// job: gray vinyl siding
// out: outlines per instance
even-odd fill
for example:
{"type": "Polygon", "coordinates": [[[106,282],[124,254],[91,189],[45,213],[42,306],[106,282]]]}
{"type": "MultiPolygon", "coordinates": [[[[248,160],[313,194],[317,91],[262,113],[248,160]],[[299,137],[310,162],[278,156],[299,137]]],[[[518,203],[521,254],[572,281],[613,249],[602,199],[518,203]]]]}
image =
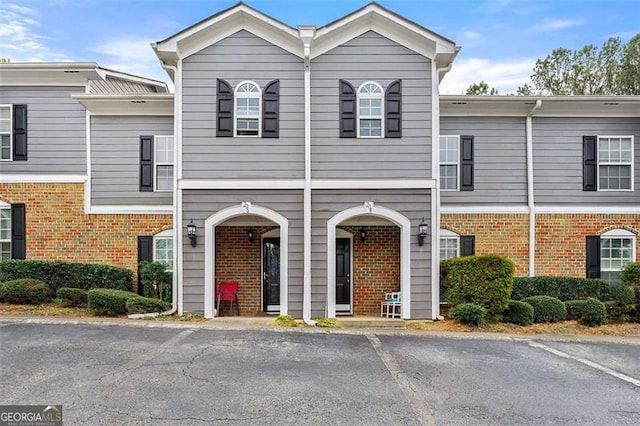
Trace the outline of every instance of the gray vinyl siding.
{"type": "Polygon", "coordinates": [[[533,147],[535,198],[536,204],[564,204],[569,203],[627,205],[640,203],[640,118],[567,118],[533,117],[533,147]],[[582,178],[583,162],[582,136],[597,136],[614,135],[634,136],[634,191],[583,191],[583,182],[582,178]]]}
{"type": "Polygon", "coordinates": [[[183,61],[183,178],[188,179],[216,179],[243,178],[252,179],[275,178],[304,178],[304,99],[303,60],[246,31],[242,30],[190,56],[183,61]],[[279,138],[234,137],[216,138],[216,82],[218,78],[226,80],[232,87],[245,80],[253,81],[263,89],[268,82],[280,79],[280,105],[279,138]]]}
{"type": "Polygon", "coordinates": [[[289,222],[289,239],[288,254],[289,258],[288,275],[288,283],[289,313],[296,318],[302,318],[303,282],[303,192],[294,190],[284,191],[267,190],[263,191],[183,190],[183,220],[182,229],[186,229],[187,223],[192,219],[197,226],[198,238],[198,243],[196,247],[192,247],[188,238],[182,232],[184,280],[184,310],[191,312],[204,312],[204,275],[205,271],[204,256],[204,223],[208,217],[227,207],[238,206],[244,201],[250,201],[255,205],[271,209],[287,218],[289,222]]]}
{"type": "Polygon", "coordinates": [[[2,173],[37,174],[86,174],[86,116],[84,107],[79,103],[70,97],[70,93],[85,93],[85,87],[18,87],[0,86],[0,104],[27,104],[27,119],[28,161],[4,162],[0,163],[2,173]]]}
{"type": "MultiPolygon", "coordinates": [[[[432,252],[429,237],[425,241],[424,246],[419,247],[417,241],[416,230],[423,217],[427,219],[431,218],[431,196],[429,191],[401,190],[314,190],[313,194],[312,217],[312,317],[326,316],[327,290],[327,221],[336,214],[349,208],[360,206],[366,201],[374,201],[376,205],[383,206],[396,211],[408,218],[411,222],[411,318],[431,318],[432,313],[431,298],[431,260],[432,252]]],[[[381,293],[380,300],[385,296],[381,293]]]]}
{"type": "Polygon", "coordinates": [[[441,204],[446,205],[470,203],[485,204],[522,204],[527,202],[526,132],[525,117],[447,117],[440,117],[440,135],[474,135],[474,162],[474,191],[441,191],[441,204]]]}
{"type": "Polygon", "coordinates": [[[173,201],[172,192],[140,192],[139,188],[140,180],[140,135],[173,135],[173,117],[167,116],[91,116],[91,200],[93,205],[171,205],[173,201]]]}
{"type": "Polygon", "coordinates": [[[369,178],[431,178],[432,89],[430,60],[374,32],[370,31],[314,59],[311,64],[312,140],[312,177],[321,179],[340,178],[364,179],[369,178]],[[367,81],[375,81],[385,90],[391,82],[402,78],[402,138],[339,138],[339,91],[338,86],[340,78],[349,81],[355,88],[367,81]]]}

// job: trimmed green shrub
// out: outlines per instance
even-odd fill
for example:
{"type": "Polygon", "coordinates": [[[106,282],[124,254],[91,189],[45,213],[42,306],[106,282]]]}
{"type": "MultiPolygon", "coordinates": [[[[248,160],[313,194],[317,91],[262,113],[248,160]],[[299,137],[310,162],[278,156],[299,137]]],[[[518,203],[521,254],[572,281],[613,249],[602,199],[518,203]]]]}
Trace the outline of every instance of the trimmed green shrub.
{"type": "Polygon", "coordinates": [[[622,323],[631,321],[635,310],[629,310],[624,307],[620,305],[615,301],[606,301],[604,303],[607,313],[609,320],[613,322],[622,323]]]}
{"type": "Polygon", "coordinates": [[[582,318],[582,314],[584,310],[584,307],[586,300],[570,300],[564,302],[567,314],[565,319],[574,320],[579,320],[582,318]]]}
{"type": "Polygon", "coordinates": [[[106,315],[113,316],[127,313],[126,302],[130,299],[135,298],[139,298],[140,296],[134,293],[122,290],[106,289],[93,289],[88,291],[87,295],[89,312],[94,315],[106,315]]]}
{"type": "Polygon", "coordinates": [[[629,286],[625,285],[619,285],[610,289],[610,300],[615,301],[621,305],[634,305],[636,301],[636,296],[633,288],[629,286]]]}
{"type": "Polygon", "coordinates": [[[524,326],[530,325],[533,323],[534,311],[533,307],[531,305],[521,301],[511,300],[508,309],[502,313],[504,321],[508,323],[524,326]]]}
{"type": "Polygon", "coordinates": [[[57,297],[64,300],[67,306],[77,307],[78,306],[87,304],[87,291],[82,289],[74,288],[70,288],[64,287],[58,289],[56,293],[57,297]]]}
{"type": "Polygon", "coordinates": [[[582,316],[580,322],[585,325],[591,327],[599,326],[607,323],[608,321],[606,309],[604,303],[594,298],[588,298],[583,305],[583,309],[582,316]]]}
{"type": "Polygon", "coordinates": [[[476,327],[486,322],[488,311],[483,306],[472,303],[462,303],[452,308],[450,312],[452,318],[468,326],[476,327]]]}
{"type": "Polygon", "coordinates": [[[640,262],[629,262],[623,269],[620,273],[620,279],[622,284],[640,284],[640,262]]]}
{"type": "Polygon", "coordinates": [[[537,277],[518,277],[514,278],[513,285],[512,299],[517,300],[521,300],[528,297],[535,296],[544,295],[556,298],[562,301],[583,299],[593,297],[602,301],[609,299],[610,285],[606,282],[599,279],[593,279],[566,277],[558,277],[541,276],[537,277]]]}
{"type": "Polygon", "coordinates": [[[28,279],[19,279],[0,283],[0,302],[3,302],[15,304],[41,304],[50,300],[51,298],[51,291],[47,284],[41,281],[27,278],[28,279]]]}
{"type": "Polygon", "coordinates": [[[133,273],[129,270],[108,265],[28,260],[7,260],[0,262],[0,281],[6,281],[24,278],[31,278],[39,280],[48,284],[50,288],[54,292],[63,287],[72,288],[79,288],[87,290],[94,288],[107,288],[131,291],[133,287],[133,273]]]}
{"type": "Polygon", "coordinates": [[[140,273],[142,289],[142,294],[146,297],[159,299],[170,302],[172,297],[172,272],[167,270],[167,265],[162,262],[152,262],[144,261],[140,263],[140,273]]]}
{"type": "Polygon", "coordinates": [[[563,320],[566,318],[567,313],[565,305],[561,300],[553,297],[541,295],[542,296],[534,296],[523,299],[521,301],[531,305],[534,310],[534,323],[540,323],[555,322],[563,320]]]}
{"type": "Polygon", "coordinates": [[[440,261],[440,302],[449,302],[449,294],[450,286],[448,278],[449,273],[450,269],[450,264],[452,259],[448,259],[440,261]]]}
{"type": "Polygon", "coordinates": [[[511,295],[514,269],[514,263],[506,257],[495,255],[471,256],[452,259],[448,260],[448,272],[446,278],[450,286],[449,295],[449,302],[454,306],[464,303],[474,303],[484,307],[490,315],[495,315],[507,309],[511,295]]]}
{"type": "Polygon", "coordinates": [[[135,297],[127,300],[125,305],[128,313],[133,314],[139,314],[159,312],[164,312],[169,310],[169,305],[167,302],[153,298],[139,297],[135,297]]]}

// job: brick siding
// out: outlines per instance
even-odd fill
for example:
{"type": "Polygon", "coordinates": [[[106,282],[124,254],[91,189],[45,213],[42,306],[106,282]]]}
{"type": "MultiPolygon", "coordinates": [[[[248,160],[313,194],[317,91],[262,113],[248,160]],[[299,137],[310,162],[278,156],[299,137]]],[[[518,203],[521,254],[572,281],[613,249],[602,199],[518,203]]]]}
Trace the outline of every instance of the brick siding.
{"type": "Polygon", "coordinates": [[[26,259],[107,264],[134,270],[134,281],[137,276],[137,237],[143,235],[152,235],[172,227],[172,216],[157,214],[138,214],[134,215],[122,214],[84,214],[84,184],[31,183],[0,184],[0,199],[7,203],[24,203],[26,207],[26,259]]]}

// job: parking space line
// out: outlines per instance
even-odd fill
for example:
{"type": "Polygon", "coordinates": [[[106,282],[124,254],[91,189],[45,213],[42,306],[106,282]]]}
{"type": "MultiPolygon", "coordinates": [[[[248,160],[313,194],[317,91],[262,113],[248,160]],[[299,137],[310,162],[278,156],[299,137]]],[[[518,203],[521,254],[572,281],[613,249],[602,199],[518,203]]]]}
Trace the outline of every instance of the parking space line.
{"type": "Polygon", "coordinates": [[[640,387],[640,380],[634,378],[592,361],[571,355],[562,351],[552,348],[541,343],[533,341],[528,341],[530,346],[541,349],[560,357],[574,360],[590,367],[627,382],[639,387],[640,387]]]}
{"type": "Polygon", "coordinates": [[[365,333],[365,335],[373,347],[376,353],[382,361],[385,366],[400,389],[422,425],[428,426],[435,425],[435,420],[428,407],[427,401],[422,398],[420,393],[415,391],[409,381],[407,373],[403,371],[392,355],[382,349],[382,343],[375,334],[365,333]]]}

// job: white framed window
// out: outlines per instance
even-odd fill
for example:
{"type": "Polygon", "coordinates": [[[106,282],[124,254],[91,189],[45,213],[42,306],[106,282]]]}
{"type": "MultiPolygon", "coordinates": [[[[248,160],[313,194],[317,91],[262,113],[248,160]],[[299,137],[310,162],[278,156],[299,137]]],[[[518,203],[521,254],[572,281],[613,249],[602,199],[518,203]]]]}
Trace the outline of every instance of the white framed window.
{"type": "Polygon", "coordinates": [[[154,138],[154,190],[158,192],[169,191],[173,191],[174,151],[174,137],[171,135],[156,135],[154,138]]]}
{"type": "Polygon", "coordinates": [[[459,162],[460,162],[460,135],[441,135],[440,138],[439,157],[440,163],[440,189],[444,191],[455,191],[459,190],[460,172],[459,162]]]}
{"type": "Polygon", "coordinates": [[[617,229],[606,232],[600,236],[600,269],[601,279],[605,280],[611,285],[618,285],[620,282],[619,275],[621,270],[629,263],[635,261],[636,255],[636,236],[632,232],[622,229],[617,229]]]}
{"type": "Polygon", "coordinates": [[[0,105],[0,161],[11,161],[12,159],[12,105],[0,105]]]}
{"type": "Polygon", "coordinates": [[[440,260],[444,260],[461,256],[460,255],[460,236],[452,231],[444,229],[440,229],[440,260]]]}
{"type": "Polygon", "coordinates": [[[237,85],[235,90],[234,103],[235,114],[234,127],[234,135],[241,137],[251,136],[260,137],[261,133],[261,100],[262,94],[258,85],[250,81],[243,81],[237,85]]]}
{"type": "Polygon", "coordinates": [[[7,260],[11,258],[11,207],[5,203],[0,202],[0,261],[7,260]]]}
{"type": "Polygon", "coordinates": [[[633,191],[634,161],[634,136],[597,136],[598,154],[598,191],[633,191]]]}
{"type": "Polygon", "coordinates": [[[173,270],[173,230],[166,230],[153,236],[153,260],[156,262],[162,262],[166,264],[168,272],[173,270]]]}
{"type": "Polygon", "coordinates": [[[383,104],[384,95],[380,85],[374,82],[365,82],[359,88],[357,94],[358,122],[358,138],[380,138],[384,135],[383,104]]]}

